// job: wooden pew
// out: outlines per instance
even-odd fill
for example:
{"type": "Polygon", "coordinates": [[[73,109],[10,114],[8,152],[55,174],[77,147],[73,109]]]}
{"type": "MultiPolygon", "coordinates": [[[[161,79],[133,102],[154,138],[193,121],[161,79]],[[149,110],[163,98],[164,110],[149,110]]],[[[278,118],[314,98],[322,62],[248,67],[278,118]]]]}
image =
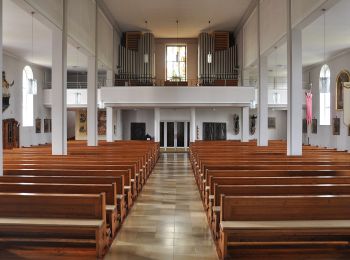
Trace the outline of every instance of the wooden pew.
{"type": "Polygon", "coordinates": [[[8,193],[38,193],[69,194],[96,194],[105,193],[106,205],[106,214],[107,226],[110,230],[110,237],[113,239],[115,236],[119,225],[118,218],[116,191],[116,184],[75,184],[67,183],[63,184],[51,183],[12,183],[0,182],[0,191],[8,193]]]}
{"type": "Polygon", "coordinates": [[[112,185],[115,183],[117,192],[116,196],[117,200],[117,209],[119,221],[121,224],[126,216],[126,205],[125,194],[123,193],[124,181],[123,176],[114,177],[110,176],[100,176],[102,177],[94,176],[42,176],[20,175],[7,175],[5,176],[0,176],[0,183],[52,183],[61,184],[65,183],[72,184],[108,184],[112,185]]]}
{"type": "Polygon", "coordinates": [[[104,193],[91,195],[81,195],[51,194],[29,193],[25,194],[11,193],[0,193],[0,236],[1,240],[7,243],[8,248],[34,244],[33,247],[44,246],[48,244],[65,248],[67,243],[71,246],[75,245],[77,247],[89,245],[95,247],[95,258],[102,259],[107,247],[106,224],[105,206],[106,206],[104,193]]]}
{"type": "Polygon", "coordinates": [[[348,238],[350,234],[350,222],[349,218],[350,210],[348,206],[350,202],[350,196],[346,195],[340,196],[272,196],[268,197],[264,196],[226,196],[222,195],[221,200],[222,209],[220,219],[220,247],[223,258],[229,257],[229,252],[228,247],[250,246],[252,247],[257,245],[266,246],[270,245],[275,246],[302,246],[307,249],[308,247],[319,246],[320,251],[324,246],[349,245],[348,238]]]}
{"type": "Polygon", "coordinates": [[[300,196],[309,195],[325,195],[329,196],[344,195],[350,195],[350,184],[305,184],[283,185],[217,185],[216,183],[214,190],[214,197],[212,209],[213,215],[212,228],[213,234],[217,237],[219,231],[221,204],[220,206],[221,195],[230,196],[288,196],[288,195],[292,196],[296,195],[300,196]]]}
{"type": "Polygon", "coordinates": [[[121,193],[125,195],[126,203],[127,208],[130,209],[132,205],[133,201],[131,190],[132,186],[128,186],[128,183],[130,183],[130,171],[120,170],[72,170],[66,169],[68,170],[60,169],[4,169],[4,175],[7,176],[15,175],[44,176],[88,176],[107,177],[109,176],[114,177],[118,177],[123,176],[125,186],[122,187],[121,193]],[[125,180],[129,180],[129,182],[125,182],[125,180]]]}

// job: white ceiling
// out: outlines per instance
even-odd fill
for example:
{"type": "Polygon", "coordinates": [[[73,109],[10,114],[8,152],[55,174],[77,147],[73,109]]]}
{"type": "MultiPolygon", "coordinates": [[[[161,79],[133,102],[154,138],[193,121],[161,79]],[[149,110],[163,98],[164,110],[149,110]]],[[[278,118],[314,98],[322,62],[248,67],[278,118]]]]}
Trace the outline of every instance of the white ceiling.
{"type": "MultiPolygon", "coordinates": [[[[36,19],[34,14],[33,25],[34,25],[33,36],[33,53],[32,50],[32,18],[31,14],[15,4],[12,0],[3,0],[3,43],[4,51],[12,54],[15,56],[34,64],[46,67],[51,67],[52,61],[52,35],[51,30],[36,19]]],[[[67,53],[67,69],[75,69],[76,65],[83,70],[87,67],[87,57],[70,44],[68,44],[67,53]]]]}
{"type": "Polygon", "coordinates": [[[163,38],[175,38],[177,35],[176,24],[176,20],[179,20],[179,37],[184,38],[188,38],[197,37],[200,32],[204,30],[208,30],[208,21],[211,20],[211,24],[209,30],[228,30],[233,31],[243,16],[250,4],[252,0],[103,0],[117,21],[122,31],[141,31],[147,29],[154,33],[156,37],[163,38]],[[148,28],[145,25],[145,20],[148,21],[148,28]]]}
{"type": "MultiPolygon", "coordinates": [[[[213,22],[210,29],[233,30],[252,0],[146,0],[104,0],[113,14],[118,17],[117,21],[123,30],[143,29],[145,18],[149,21],[149,29],[159,37],[176,37],[176,19],[180,20],[179,37],[196,37],[200,31],[207,28],[208,18],[213,22]]],[[[3,38],[4,50],[20,58],[41,66],[51,67],[51,47],[52,41],[51,30],[34,18],[34,52],[32,57],[31,42],[31,14],[19,7],[11,0],[3,0],[3,38]]],[[[326,58],[348,49],[350,45],[350,19],[348,19],[348,10],[350,10],[350,0],[342,0],[331,9],[326,12],[326,58]]],[[[323,16],[319,18],[303,30],[303,65],[307,66],[323,62],[323,16]]],[[[84,70],[87,66],[86,56],[68,43],[68,68],[73,69],[77,65],[84,70]]],[[[286,46],[282,45],[277,50],[277,58],[274,53],[270,54],[268,61],[269,67],[276,67],[276,65],[286,65],[286,46]]]]}
{"type": "MultiPolygon", "coordinates": [[[[326,11],[326,54],[326,58],[334,55],[350,48],[350,21],[349,16],[350,4],[350,0],[342,0],[329,10],[326,11]]],[[[321,16],[311,24],[303,30],[303,66],[309,66],[323,61],[323,31],[324,25],[323,16],[321,16]]]]}

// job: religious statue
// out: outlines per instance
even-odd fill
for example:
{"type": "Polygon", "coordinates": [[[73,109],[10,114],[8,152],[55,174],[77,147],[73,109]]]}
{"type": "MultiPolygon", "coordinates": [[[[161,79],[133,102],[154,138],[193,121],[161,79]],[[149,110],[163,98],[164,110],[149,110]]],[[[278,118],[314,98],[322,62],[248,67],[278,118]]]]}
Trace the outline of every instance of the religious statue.
{"type": "Polygon", "coordinates": [[[9,99],[10,95],[9,88],[14,85],[14,81],[13,80],[10,84],[6,79],[6,76],[5,71],[2,71],[2,83],[3,93],[3,97],[8,97],[9,99]]]}
{"type": "Polygon", "coordinates": [[[235,135],[238,135],[240,131],[239,119],[239,115],[235,114],[234,114],[233,118],[234,132],[235,135]]]}
{"type": "Polygon", "coordinates": [[[254,135],[256,130],[256,123],[257,115],[254,114],[250,116],[250,135],[254,135]]]}

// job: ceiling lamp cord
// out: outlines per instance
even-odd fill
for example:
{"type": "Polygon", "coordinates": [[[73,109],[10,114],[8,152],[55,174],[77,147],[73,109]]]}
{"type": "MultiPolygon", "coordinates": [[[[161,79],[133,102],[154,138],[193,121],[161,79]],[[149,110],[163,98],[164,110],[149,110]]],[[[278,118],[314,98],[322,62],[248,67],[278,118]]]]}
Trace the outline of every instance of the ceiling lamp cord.
{"type": "Polygon", "coordinates": [[[325,64],[326,60],[326,53],[325,55],[326,49],[326,18],[325,13],[326,15],[326,9],[322,9],[323,13],[323,60],[325,64]]]}
{"type": "Polygon", "coordinates": [[[31,20],[32,24],[32,29],[31,27],[32,31],[31,36],[32,37],[31,40],[32,54],[31,52],[32,64],[34,61],[34,18],[33,18],[35,13],[33,10],[31,13],[32,22],[31,20]]]}

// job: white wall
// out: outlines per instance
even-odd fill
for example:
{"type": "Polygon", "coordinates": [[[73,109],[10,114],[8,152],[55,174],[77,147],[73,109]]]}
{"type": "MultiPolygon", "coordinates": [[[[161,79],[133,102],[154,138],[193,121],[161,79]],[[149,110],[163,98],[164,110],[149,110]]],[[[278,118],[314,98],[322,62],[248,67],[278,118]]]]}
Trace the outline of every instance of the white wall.
{"type": "Polygon", "coordinates": [[[20,127],[20,145],[23,146],[37,145],[51,142],[51,133],[44,133],[43,122],[45,118],[51,118],[51,110],[43,106],[43,97],[44,75],[46,69],[36,66],[34,66],[23,60],[4,54],[3,61],[3,69],[6,73],[6,79],[10,82],[15,81],[14,85],[10,89],[10,106],[3,114],[3,119],[14,118],[22,125],[22,77],[23,69],[26,65],[30,65],[33,71],[34,77],[38,82],[38,92],[36,96],[34,96],[34,120],[40,117],[42,122],[41,133],[35,133],[35,127],[20,127]]]}
{"type": "Polygon", "coordinates": [[[122,118],[123,124],[122,122],[123,132],[123,140],[130,140],[131,136],[131,123],[146,123],[146,135],[147,133],[153,137],[154,137],[154,109],[138,109],[136,110],[123,110],[122,113],[122,118]]]}
{"type": "MultiPolygon", "coordinates": [[[[315,67],[310,70],[304,72],[304,81],[308,82],[309,76],[309,72],[311,72],[311,81],[313,85],[312,89],[313,99],[313,118],[317,118],[318,124],[318,134],[311,134],[311,128],[308,129],[308,134],[304,134],[304,143],[307,143],[307,138],[309,137],[310,144],[314,145],[318,145],[323,147],[336,148],[339,150],[350,150],[350,138],[348,135],[348,131],[347,127],[343,122],[343,111],[335,111],[336,89],[336,78],[338,73],[343,69],[350,70],[350,53],[347,54],[338,57],[327,62],[330,68],[331,78],[331,123],[332,125],[333,118],[336,117],[340,118],[341,125],[340,134],[339,136],[334,136],[332,132],[332,126],[319,126],[319,76],[321,65],[315,67]]],[[[305,110],[303,110],[303,116],[305,119],[305,110]]]]}
{"type": "MultiPolygon", "coordinates": [[[[196,128],[198,125],[199,131],[199,140],[202,140],[203,128],[203,122],[215,122],[226,123],[227,135],[227,140],[241,140],[241,135],[242,125],[241,108],[237,107],[233,107],[229,108],[196,108],[196,128]],[[240,117],[240,132],[237,136],[233,132],[233,115],[237,113],[240,117]]],[[[136,110],[123,110],[123,140],[130,140],[130,122],[146,122],[146,132],[150,134],[153,138],[154,134],[154,109],[140,109],[136,110]]],[[[287,133],[286,127],[287,123],[286,111],[275,110],[269,109],[269,117],[276,117],[276,129],[269,129],[269,140],[285,140],[287,133]]],[[[190,121],[190,109],[160,109],[160,121],[190,121]]],[[[256,133],[249,138],[251,139],[256,139],[258,130],[256,128],[256,133]]],[[[255,110],[250,110],[250,114],[257,114],[255,110]]]]}
{"type": "Polygon", "coordinates": [[[274,129],[268,129],[269,135],[269,140],[286,140],[287,138],[287,111],[285,110],[279,110],[269,109],[269,117],[275,117],[276,119],[276,128],[274,129]]]}

